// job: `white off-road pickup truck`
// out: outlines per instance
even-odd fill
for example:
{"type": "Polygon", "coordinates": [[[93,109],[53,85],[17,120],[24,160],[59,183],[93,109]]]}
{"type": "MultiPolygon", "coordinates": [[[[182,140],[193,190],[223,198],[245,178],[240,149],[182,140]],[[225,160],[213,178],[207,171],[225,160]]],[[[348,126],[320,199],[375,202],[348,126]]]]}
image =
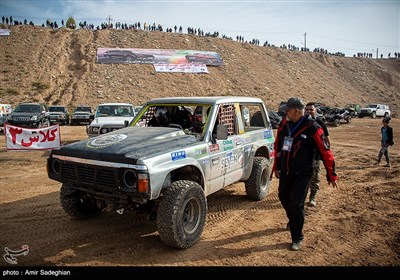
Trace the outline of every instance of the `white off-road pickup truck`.
{"type": "Polygon", "coordinates": [[[388,105],[378,104],[368,104],[365,108],[361,108],[359,114],[358,113],[359,118],[361,118],[365,116],[368,116],[372,118],[381,117],[386,117],[390,116],[391,113],[388,105]]]}
{"type": "Polygon", "coordinates": [[[135,110],[133,105],[128,103],[104,103],[97,106],[94,118],[92,122],[86,127],[86,132],[89,137],[93,137],[126,127],[133,119],[136,114],[135,110]]]}
{"type": "Polygon", "coordinates": [[[182,249],[191,247],[199,241],[206,223],[207,209],[207,201],[206,197],[234,183],[242,182],[248,198],[255,201],[262,200],[267,195],[270,185],[269,178],[274,155],[273,147],[274,135],[265,105],[260,98],[233,97],[184,97],[162,98],[148,101],[127,127],[74,143],[69,144],[51,152],[48,158],[47,167],[49,178],[62,182],[60,196],[61,204],[66,213],[77,219],[88,219],[106,210],[113,210],[120,214],[135,211],[143,213],[151,220],[156,220],[157,229],[162,241],[169,246],[182,249]]]}

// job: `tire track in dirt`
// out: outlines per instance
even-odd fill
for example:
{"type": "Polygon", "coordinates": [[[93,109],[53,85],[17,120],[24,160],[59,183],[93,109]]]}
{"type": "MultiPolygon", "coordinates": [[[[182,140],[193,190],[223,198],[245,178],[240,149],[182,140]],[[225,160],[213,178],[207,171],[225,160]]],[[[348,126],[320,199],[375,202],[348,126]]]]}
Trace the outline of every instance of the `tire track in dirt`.
{"type": "Polygon", "coordinates": [[[90,48],[90,44],[87,43],[93,39],[93,32],[87,32],[87,30],[80,30],[80,32],[73,32],[68,39],[63,40],[64,44],[64,53],[62,54],[62,58],[58,63],[60,72],[63,73],[63,77],[62,84],[59,84],[56,90],[58,90],[57,94],[51,94],[52,98],[54,104],[67,104],[70,108],[71,111],[75,105],[75,103],[81,93],[81,87],[78,83],[78,81],[86,76],[89,70],[89,66],[86,62],[89,50],[84,48],[90,48]]]}
{"type": "Polygon", "coordinates": [[[261,209],[275,209],[281,207],[277,194],[273,194],[270,192],[264,200],[256,202],[248,199],[244,191],[243,183],[238,183],[211,195],[208,199],[209,208],[207,218],[207,226],[212,226],[216,223],[229,223],[231,219],[236,219],[237,217],[245,214],[249,211],[257,211],[261,209]],[[233,210],[237,210],[233,216],[231,212],[233,210]]]}

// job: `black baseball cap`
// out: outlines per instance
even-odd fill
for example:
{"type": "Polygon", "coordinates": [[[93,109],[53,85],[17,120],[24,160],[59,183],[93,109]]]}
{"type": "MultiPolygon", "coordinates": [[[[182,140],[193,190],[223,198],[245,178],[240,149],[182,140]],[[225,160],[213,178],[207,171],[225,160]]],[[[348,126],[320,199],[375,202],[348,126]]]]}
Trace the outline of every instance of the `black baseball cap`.
{"type": "Polygon", "coordinates": [[[303,100],[301,98],[297,97],[291,97],[287,102],[285,108],[286,111],[292,108],[300,109],[304,109],[305,108],[305,104],[303,100]]]}

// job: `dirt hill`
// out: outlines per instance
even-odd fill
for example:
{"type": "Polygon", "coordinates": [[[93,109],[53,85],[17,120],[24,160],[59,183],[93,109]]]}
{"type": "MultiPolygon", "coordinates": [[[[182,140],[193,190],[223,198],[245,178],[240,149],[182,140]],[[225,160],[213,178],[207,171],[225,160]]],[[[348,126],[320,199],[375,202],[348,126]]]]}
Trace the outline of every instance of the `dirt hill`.
{"type": "Polygon", "coordinates": [[[94,31],[78,29],[74,31],[63,28],[56,30],[35,26],[11,26],[10,36],[0,36],[1,57],[0,102],[16,104],[22,101],[37,101],[49,104],[59,104],[71,107],[80,104],[88,104],[94,107],[103,102],[128,102],[138,105],[153,97],[182,96],[236,95],[261,97],[271,109],[277,110],[279,102],[295,95],[307,101],[319,101],[331,106],[343,106],[348,103],[358,103],[363,106],[369,103],[385,103],[390,105],[394,115],[399,113],[400,77],[400,59],[374,59],[339,57],[315,53],[307,53],[241,43],[225,39],[154,31],[150,32],[139,30],[104,30],[94,31]],[[154,49],[187,49],[219,52],[224,61],[225,65],[221,67],[209,67],[209,74],[156,73],[152,65],[128,64],[96,64],[96,50],[101,47],[137,48],[154,49]]]}

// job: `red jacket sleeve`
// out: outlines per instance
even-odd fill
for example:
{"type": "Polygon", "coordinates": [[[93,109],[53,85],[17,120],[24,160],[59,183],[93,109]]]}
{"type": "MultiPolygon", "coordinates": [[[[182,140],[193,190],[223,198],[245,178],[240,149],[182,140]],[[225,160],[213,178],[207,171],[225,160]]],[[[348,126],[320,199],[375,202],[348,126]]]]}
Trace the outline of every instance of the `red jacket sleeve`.
{"type": "Polygon", "coordinates": [[[319,128],[315,134],[314,133],[314,138],[317,148],[320,153],[322,157],[327,174],[327,179],[329,182],[338,180],[338,177],[335,171],[335,162],[333,154],[331,150],[330,151],[330,146],[325,136],[322,128],[319,128]]]}
{"type": "Polygon", "coordinates": [[[279,170],[280,168],[280,163],[279,165],[280,159],[280,146],[281,148],[280,139],[280,135],[282,132],[282,130],[286,123],[286,119],[283,119],[279,125],[277,131],[277,133],[274,144],[274,162],[271,174],[271,178],[272,176],[272,175],[275,170],[279,170]],[[278,166],[278,169],[277,168],[278,166]]]}

